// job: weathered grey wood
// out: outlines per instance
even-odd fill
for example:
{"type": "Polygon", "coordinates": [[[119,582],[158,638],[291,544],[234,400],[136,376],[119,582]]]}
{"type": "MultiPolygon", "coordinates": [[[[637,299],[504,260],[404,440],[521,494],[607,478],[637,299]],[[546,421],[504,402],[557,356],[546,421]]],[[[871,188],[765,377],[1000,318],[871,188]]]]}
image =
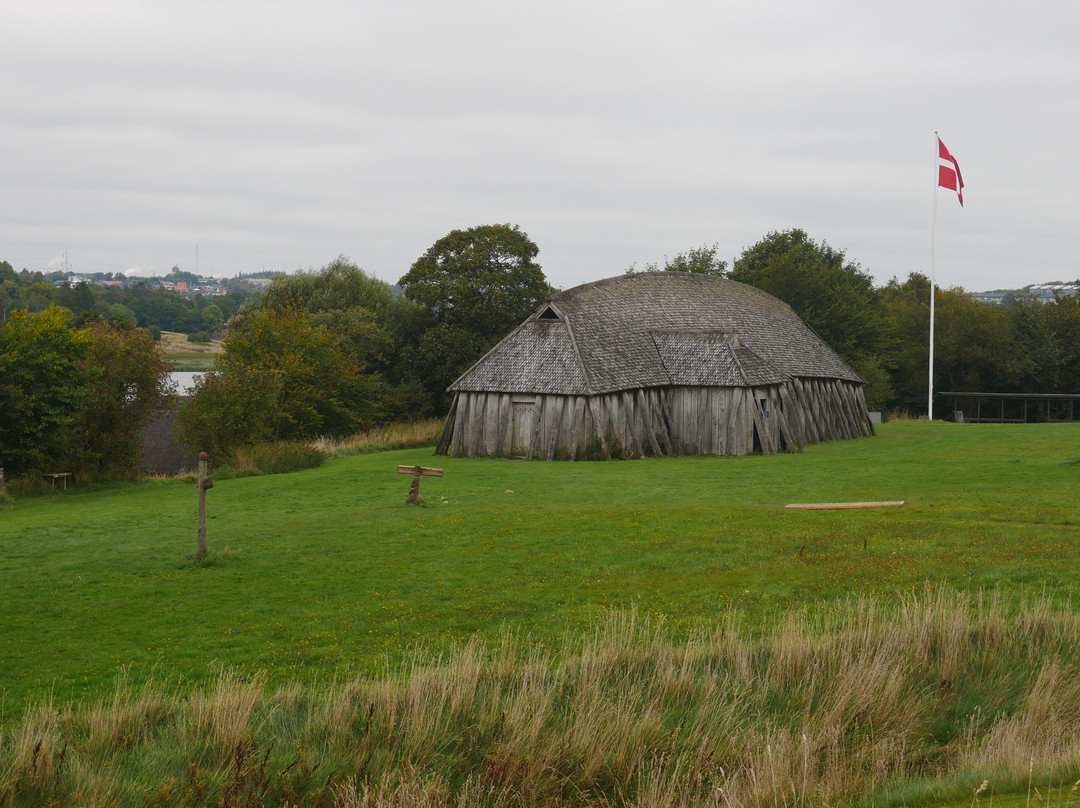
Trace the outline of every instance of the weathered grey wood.
{"type": "Polygon", "coordinates": [[[834,379],[792,379],[780,384],[750,388],[685,386],[626,390],[600,396],[564,396],[553,394],[516,397],[506,393],[462,392],[454,399],[435,452],[461,456],[510,455],[551,459],[585,457],[591,441],[600,446],[600,456],[611,457],[610,438],[617,439],[625,456],[710,453],[739,455],[754,451],[755,433],[762,452],[797,451],[809,443],[874,434],[865,414],[865,399],[860,388],[834,379]],[[515,418],[527,419],[519,427],[528,431],[520,447],[514,447],[515,418]]]}
{"type": "Polygon", "coordinates": [[[602,458],[610,458],[606,437],[608,432],[600,397],[589,397],[587,403],[587,411],[591,420],[591,428],[590,433],[594,438],[599,447],[598,456],[602,458]]]}
{"type": "Polygon", "coordinates": [[[586,415],[588,411],[586,404],[586,398],[582,396],[575,396],[571,427],[577,426],[580,431],[572,433],[568,436],[567,444],[574,460],[585,459],[585,442],[589,433],[586,415]]]}
{"type": "Polygon", "coordinates": [[[431,476],[442,477],[444,474],[444,470],[440,468],[423,467],[418,465],[414,466],[397,465],[397,473],[413,474],[407,497],[407,504],[417,504],[419,495],[420,480],[422,476],[431,476]]]}
{"type": "Polygon", "coordinates": [[[464,452],[466,425],[467,421],[468,395],[459,395],[455,397],[455,409],[456,413],[454,431],[451,440],[451,445],[450,454],[453,456],[462,456],[464,452]]]}
{"type": "Polygon", "coordinates": [[[449,448],[454,429],[454,421],[456,417],[458,402],[458,398],[456,395],[451,404],[450,410],[446,418],[436,446],[435,454],[440,455],[445,455],[449,448]]]}
{"type": "Polygon", "coordinates": [[[483,398],[483,438],[484,454],[488,456],[496,455],[498,447],[499,415],[498,396],[490,393],[484,393],[483,398]]]}
{"type": "Polygon", "coordinates": [[[540,446],[541,437],[540,436],[542,420],[538,411],[540,405],[539,402],[533,405],[531,417],[532,417],[531,429],[529,431],[529,436],[525,459],[530,460],[534,458],[540,446]]]}
{"type": "Polygon", "coordinates": [[[444,476],[444,470],[440,468],[406,465],[398,465],[396,468],[397,473],[420,475],[421,476],[433,476],[440,477],[444,476]]]}
{"type": "Polygon", "coordinates": [[[212,480],[207,479],[209,455],[205,452],[199,453],[197,486],[198,494],[197,529],[197,558],[203,558],[207,552],[207,527],[206,492],[213,484],[212,480]]]}
{"type": "Polygon", "coordinates": [[[867,501],[863,502],[816,503],[792,503],[784,506],[788,509],[817,510],[852,509],[862,509],[896,507],[902,506],[906,503],[903,501],[867,501]]]}
{"type": "Polygon", "coordinates": [[[44,473],[40,476],[51,479],[51,490],[55,490],[55,486],[58,478],[61,482],[61,487],[63,491],[66,491],[67,483],[68,478],[71,476],[72,472],[59,472],[55,473],[44,473]]]}
{"type": "Polygon", "coordinates": [[[510,457],[511,451],[511,441],[513,441],[513,432],[514,406],[510,393],[502,393],[499,397],[499,449],[497,454],[503,457],[510,457]]]}

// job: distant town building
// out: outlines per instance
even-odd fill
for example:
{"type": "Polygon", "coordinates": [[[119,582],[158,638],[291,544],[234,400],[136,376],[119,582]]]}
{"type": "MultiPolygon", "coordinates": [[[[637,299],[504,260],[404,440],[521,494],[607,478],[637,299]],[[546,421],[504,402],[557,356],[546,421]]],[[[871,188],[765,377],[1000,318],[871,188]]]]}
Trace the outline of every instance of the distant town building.
{"type": "Polygon", "coordinates": [[[1016,299],[1047,303],[1053,301],[1055,297],[1076,296],[1079,288],[1077,283],[1049,282],[1040,284],[1032,284],[1019,289],[1007,290],[996,290],[970,293],[970,297],[974,300],[991,305],[1002,305],[1016,299]]]}

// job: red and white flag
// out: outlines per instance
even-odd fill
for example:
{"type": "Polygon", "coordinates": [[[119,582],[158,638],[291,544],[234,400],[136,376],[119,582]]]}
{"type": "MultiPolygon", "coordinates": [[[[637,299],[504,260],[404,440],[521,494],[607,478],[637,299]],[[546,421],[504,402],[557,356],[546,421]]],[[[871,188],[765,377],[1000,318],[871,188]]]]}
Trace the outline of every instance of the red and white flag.
{"type": "Polygon", "coordinates": [[[956,191],[961,206],[963,206],[963,189],[964,185],[958,163],[948,150],[939,137],[938,141],[939,149],[939,173],[938,186],[956,191]]]}

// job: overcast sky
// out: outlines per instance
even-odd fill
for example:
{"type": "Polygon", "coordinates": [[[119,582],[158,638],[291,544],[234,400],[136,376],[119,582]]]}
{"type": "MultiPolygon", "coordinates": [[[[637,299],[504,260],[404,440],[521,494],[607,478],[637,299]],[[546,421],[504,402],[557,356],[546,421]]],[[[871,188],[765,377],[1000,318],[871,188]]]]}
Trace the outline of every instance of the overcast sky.
{"type": "Polygon", "coordinates": [[[432,243],[453,229],[504,222],[520,225],[540,247],[539,261],[551,283],[564,289],[715,242],[728,261],[771,231],[799,227],[857,261],[879,283],[930,269],[937,159],[935,129],[958,160],[966,183],[963,209],[951,191],[937,191],[937,282],[979,290],[1080,277],[1076,232],[1080,221],[1080,4],[1069,2],[757,2],[424,0],[292,1],[172,0],[165,2],[10,0],[0,7],[0,258],[20,269],[57,268],[67,249],[74,272],[196,270],[205,275],[320,267],[341,253],[386,281],[396,281],[432,243]]]}

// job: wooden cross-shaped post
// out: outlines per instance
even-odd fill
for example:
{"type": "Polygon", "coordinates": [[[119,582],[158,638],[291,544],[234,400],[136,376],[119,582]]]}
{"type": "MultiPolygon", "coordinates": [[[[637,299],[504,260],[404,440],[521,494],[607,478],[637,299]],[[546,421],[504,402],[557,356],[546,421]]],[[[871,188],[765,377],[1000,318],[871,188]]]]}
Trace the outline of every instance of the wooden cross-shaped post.
{"type": "Polygon", "coordinates": [[[418,499],[420,480],[421,476],[435,476],[440,477],[444,475],[444,469],[424,467],[418,465],[414,466],[399,465],[397,468],[397,473],[410,474],[414,475],[409,490],[407,503],[416,504],[418,499]]]}

